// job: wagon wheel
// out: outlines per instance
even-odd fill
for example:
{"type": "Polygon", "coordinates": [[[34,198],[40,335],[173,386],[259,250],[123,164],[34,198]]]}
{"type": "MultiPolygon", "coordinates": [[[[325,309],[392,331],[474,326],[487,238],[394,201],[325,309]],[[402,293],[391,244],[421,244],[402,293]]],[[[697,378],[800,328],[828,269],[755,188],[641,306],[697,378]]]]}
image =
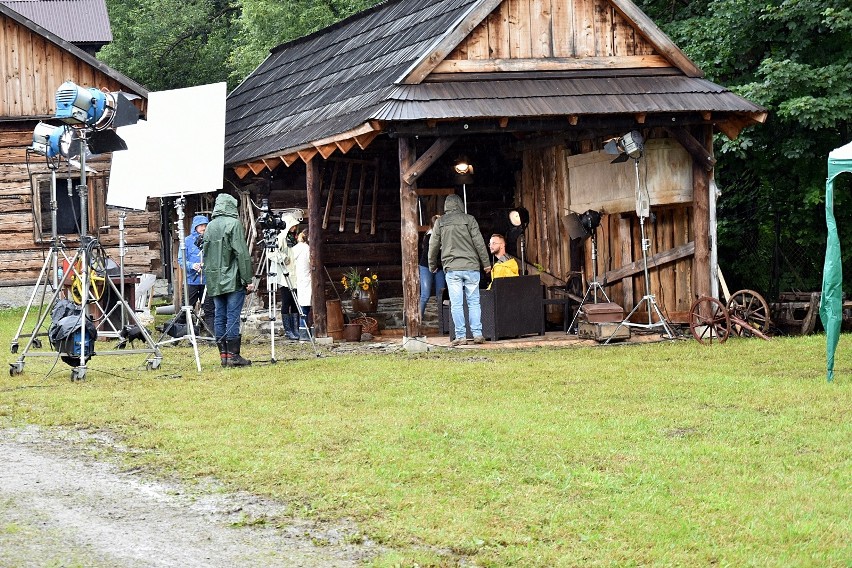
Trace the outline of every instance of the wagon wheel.
{"type": "Polygon", "coordinates": [[[731,317],[744,321],[747,325],[734,324],[733,331],[742,337],[752,335],[751,328],[764,334],[768,333],[770,326],[770,311],[767,303],[760,294],[752,290],[745,289],[735,292],[729,299],[727,307],[731,317]]]}
{"type": "Polygon", "coordinates": [[[730,334],[731,324],[729,313],[725,306],[719,301],[711,297],[703,296],[698,298],[691,304],[689,321],[690,331],[695,339],[702,344],[708,345],[714,342],[724,343],[730,334]]]}

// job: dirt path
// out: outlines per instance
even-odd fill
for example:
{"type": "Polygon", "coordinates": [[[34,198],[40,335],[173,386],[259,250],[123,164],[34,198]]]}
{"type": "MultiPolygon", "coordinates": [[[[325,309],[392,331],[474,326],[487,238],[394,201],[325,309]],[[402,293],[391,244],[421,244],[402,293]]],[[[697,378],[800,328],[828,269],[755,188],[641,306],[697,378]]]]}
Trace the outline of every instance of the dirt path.
{"type": "Polygon", "coordinates": [[[356,527],[342,524],[332,527],[286,517],[284,505],[246,494],[223,493],[214,483],[202,489],[154,479],[138,471],[122,471],[111,457],[124,450],[106,437],[71,431],[30,428],[0,430],[0,566],[171,567],[234,567],[238,566],[337,567],[355,566],[377,553],[376,546],[357,537],[356,527]]]}

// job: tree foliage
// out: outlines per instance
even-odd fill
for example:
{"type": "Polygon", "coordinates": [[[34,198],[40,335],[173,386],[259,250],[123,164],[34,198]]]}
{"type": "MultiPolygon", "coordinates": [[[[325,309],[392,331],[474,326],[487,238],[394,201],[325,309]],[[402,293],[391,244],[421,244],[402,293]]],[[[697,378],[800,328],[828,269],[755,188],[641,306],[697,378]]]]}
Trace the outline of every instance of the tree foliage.
{"type": "MultiPolygon", "coordinates": [[[[640,5],[705,72],[708,78],[767,108],[769,115],[765,124],[747,129],[734,141],[718,137],[716,178],[723,192],[719,205],[720,264],[737,287],[751,287],[773,296],[778,292],[792,289],[819,290],[825,241],[824,192],[827,152],[849,141],[849,123],[852,116],[852,14],[848,0],[771,0],[760,3],[744,0],[706,0],[683,2],[648,0],[640,5]]],[[[852,219],[848,180],[840,180],[835,209],[841,227],[852,219]]],[[[852,233],[840,231],[844,250],[849,255],[852,233]]]]}
{"type": "Polygon", "coordinates": [[[152,90],[164,90],[227,80],[229,73],[225,65],[235,38],[239,8],[224,0],[107,0],[114,40],[99,52],[98,58],[152,90]]]}
{"type": "Polygon", "coordinates": [[[232,88],[262,62],[271,49],[281,43],[301,37],[338,21],[375,4],[378,0],[117,0],[107,0],[114,40],[99,52],[98,58],[154,91],[224,81],[232,88]]]}

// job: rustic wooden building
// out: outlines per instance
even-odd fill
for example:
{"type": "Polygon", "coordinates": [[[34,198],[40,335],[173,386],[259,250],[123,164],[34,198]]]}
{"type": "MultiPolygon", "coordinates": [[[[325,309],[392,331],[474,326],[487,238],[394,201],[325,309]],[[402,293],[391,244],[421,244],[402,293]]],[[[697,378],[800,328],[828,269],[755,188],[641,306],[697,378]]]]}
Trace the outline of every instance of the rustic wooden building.
{"type": "MultiPolygon", "coordinates": [[[[39,121],[50,122],[55,113],[55,93],[64,81],[70,80],[82,86],[92,86],[109,91],[121,91],[142,97],[135,102],[144,113],[148,90],[100,62],[74,45],[27,19],[5,5],[0,5],[0,74],[4,79],[0,101],[0,233],[0,286],[31,285],[36,281],[51,240],[50,194],[51,176],[44,158],[31,155],[28,161],[26,148],[32,143],[33,131],[39,121]]],[[[127,249],[124,261],[128,272],[156,272],[160,270],[159,207],[152,199],[146,212],[128,212],[125,220],[127,249]]],[[[97,172],[87,174],[89,234],[98,235],[109,256],[118,262],[118,212],[105,207],[107,182],[110,168],[110,156],[105,154],[89,159],[88,164],[97,172]]],[[[66,165],[57,170],[58,232],[72,253],[78,245],[79,201],[77,191],[69,198],[66,186],[77,187],[80,179],[79,171],[66,165]]]]}
{"type": "Polygon", "coordinates": [[[641,270],[641,242],[635,207],[635,161],[611,165],[613,156],[603,151],[606,141],[636,130],[647,140],[640,164],[640,178],[650,197],[653,217],[648,224],[652,272],[651,287],[670,319],[683,317],[695,295],[711,292],[713,132],[735,137],[746,126],[764,121],[765,110],[702,78],[702,72],[630,0],[390,0],[311,35],[280,46],[228,97],[225,163],[234,185],[263,189],[277,206],[306,206],[310,214],[317,323],[323,330],[322,273],[349,264],[374,266],[399,280],[405,299],[406,335],[419,335],[417,249],[418,231],[448,191],[464,194],[486,233],[506,228],[505,213],[513,206],[524,206],[531,213],[525,241],[527,260],[540,266],[547,284],[565,283],[578,265],[590,276],[590,248],[571,241],[563,219],[568,212],[602,211],[598,268],[613,299],[629,310],[645,293],[641,270]],[[452,174],[453,162],[463,155],[475,166],[473,178],[459,179],[452,174]]]}

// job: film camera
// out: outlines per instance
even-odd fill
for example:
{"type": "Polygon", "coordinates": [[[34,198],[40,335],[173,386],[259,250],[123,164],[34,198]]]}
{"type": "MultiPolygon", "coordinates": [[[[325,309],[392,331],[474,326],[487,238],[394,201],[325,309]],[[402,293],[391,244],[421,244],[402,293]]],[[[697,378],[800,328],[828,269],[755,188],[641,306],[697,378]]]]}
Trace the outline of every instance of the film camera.
{"type": "Polygon", "coordinates": [[[268,199],[261,199],[260,212],[256,221],[263,230],[278,231],[286,228],[286,224],[282,218],[281,214],[270,209],[268,199]]]}
{"type": "Polygon", "coordinates": [[[299,224],[303,219],[303,210],[295,208],[285,209],[278,211],[270,209],[268,199],[261,199],[260,212],[256,221],[263,233],[264,241],[268,247],[273,248],[280,231],[288,231],[294,226],[299,224]]]}

